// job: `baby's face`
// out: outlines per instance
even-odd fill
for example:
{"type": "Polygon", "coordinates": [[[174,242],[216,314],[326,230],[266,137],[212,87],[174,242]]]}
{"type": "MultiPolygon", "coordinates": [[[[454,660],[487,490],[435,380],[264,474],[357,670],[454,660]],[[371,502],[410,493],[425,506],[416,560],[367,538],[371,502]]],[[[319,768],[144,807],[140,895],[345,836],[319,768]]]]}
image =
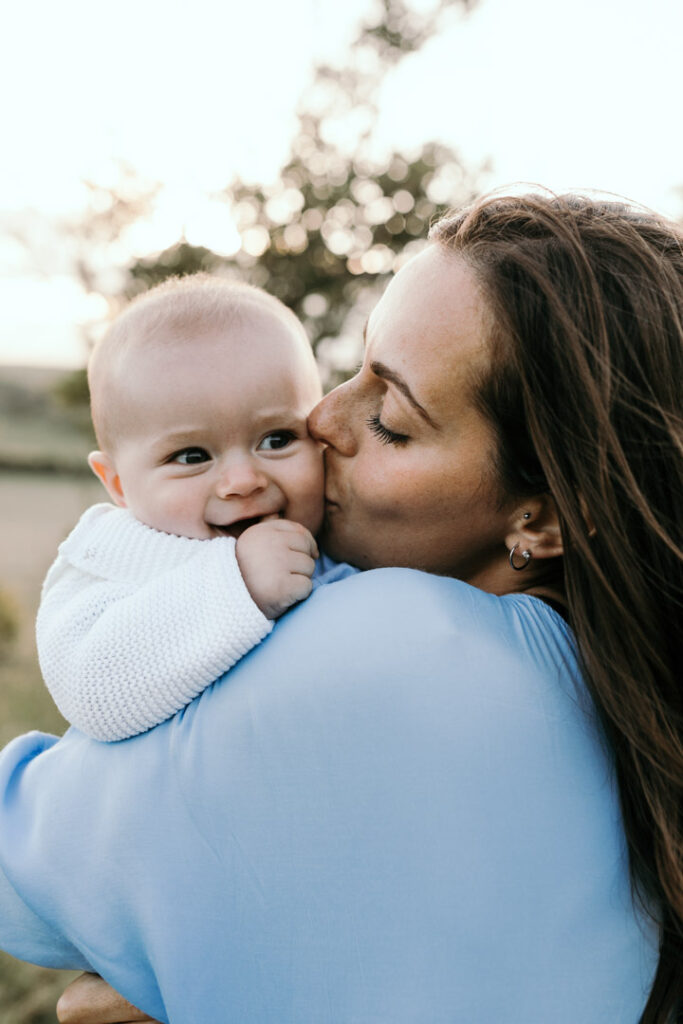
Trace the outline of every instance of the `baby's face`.
{"type": "Polygon", "coordinates": [[[315,534],[321,525],[323,502],[323,471],[321,446],[310,437],[305,421],[321,394],[318,374],[304,343],[287,321],[268,311],[255,310],[227,331],[216,329],[200,337],[171,342],[166,349],[156,346],[133,355],[121,414],[125,420],[113,459],[124,504],[144,523],[162,532],[201,539],[225,535],[236,537],[249,526],[267,516],[275,515],[299,522],[315,534]]]}

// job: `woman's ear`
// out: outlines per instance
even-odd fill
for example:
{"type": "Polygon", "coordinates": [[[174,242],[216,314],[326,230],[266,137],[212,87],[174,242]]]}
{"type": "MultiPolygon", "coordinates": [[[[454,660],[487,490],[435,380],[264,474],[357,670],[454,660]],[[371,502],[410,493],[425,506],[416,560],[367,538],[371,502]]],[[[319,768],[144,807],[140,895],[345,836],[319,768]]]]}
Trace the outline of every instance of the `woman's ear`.
{"type": "Polygon", "coordinates": [[[93,472],[101,481],[114,503],[121,507],[127,507],[119,476],[113,461],[106,453],[99,451],[92,451],[88,457],[88,463],[93,472]]]}
{"type": "Polygon", "coordinates": [[[560,557],[563,553],[563,545],[557,512],[554,500],[550,495],[542,495],[528,500],[518,509],[513,518],[510,531],[505,539],[508,550],[519,544],[519,551],[527,551],[536,559],[560,557]]]}

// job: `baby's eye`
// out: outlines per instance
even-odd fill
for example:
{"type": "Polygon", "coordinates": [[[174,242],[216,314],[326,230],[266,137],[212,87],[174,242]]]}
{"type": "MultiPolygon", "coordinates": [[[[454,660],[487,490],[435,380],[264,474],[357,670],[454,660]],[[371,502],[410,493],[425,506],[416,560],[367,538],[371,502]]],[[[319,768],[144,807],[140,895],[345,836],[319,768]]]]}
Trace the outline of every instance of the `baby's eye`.
{"type": "Polygon", "coordinates": [[[259,445],[260,450],[272,451],[279,450],[284,448],[296,439],[296,435],[290,430],[274,431],[266,435],[261,441],[259,445]]]}
{"type": "Polygon", "coordinates": [[[190,466],[197,465],[209,461],[211,457],[206,450],[200,447],[189,447],[176,452],[168,461],[190,466]]]}

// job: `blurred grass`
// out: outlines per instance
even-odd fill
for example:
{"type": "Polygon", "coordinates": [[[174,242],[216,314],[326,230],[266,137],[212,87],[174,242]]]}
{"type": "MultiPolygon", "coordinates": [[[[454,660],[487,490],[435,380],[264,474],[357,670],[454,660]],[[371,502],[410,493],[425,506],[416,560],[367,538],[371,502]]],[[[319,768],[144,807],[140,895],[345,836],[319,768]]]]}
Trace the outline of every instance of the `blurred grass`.
{"type": "MultiPolygon", "coordinates": [[[[57,547],[87,506],[104,498],[104,493],[94,478],[61,475],[52,473],[9,472],[0,470],[0,587],[10,595],[18,617],[18,635],[9,650],[0,660],[0,746],[21,733],[34,728],[59,734],[64,730],[65,724],[43,685],[35,653],[34,624],[42,580],[55,555],[57,547]]],[[[70,972],[51,971],[20,962],[0,952],[0,1024],[56,1024],[55,1006],[60,994],[75,974],[70,972]]],[[[53,449],[58,447],[58,430],[53,428],[53,449]]],[[[5,438],[0,432],[0,457],[3,452],[5,438]]],[[[88,449],[87,439],[81,439],[81,443],[88,449]]],[[[39,436],[37,425],[33,437],[39,436]]],[[[50,429],[44,422],[43,429],[50,429]]]]}
{"type": "Polygon", "coordinates": [[[16,960],[0,952],[0,1021],[4,1024],[55,1024],[56,1020],[55,1010],[56,1002],[69,981],[76,977],[78,973],[46,970],[16,960]]]}

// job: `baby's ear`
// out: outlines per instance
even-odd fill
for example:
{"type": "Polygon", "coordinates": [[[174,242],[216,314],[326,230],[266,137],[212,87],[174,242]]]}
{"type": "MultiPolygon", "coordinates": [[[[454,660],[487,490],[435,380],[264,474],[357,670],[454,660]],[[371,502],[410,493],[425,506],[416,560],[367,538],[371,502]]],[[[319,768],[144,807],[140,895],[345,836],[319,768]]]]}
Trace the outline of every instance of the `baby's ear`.
{"type": "Polygon", "coordinates": [[[120,507],[126,507],[122,486],[113,461],[106,453],[99,451],[92,451],[88,457],[88,463],[91,469],[105,487],[113,502],[120,507]]]}

